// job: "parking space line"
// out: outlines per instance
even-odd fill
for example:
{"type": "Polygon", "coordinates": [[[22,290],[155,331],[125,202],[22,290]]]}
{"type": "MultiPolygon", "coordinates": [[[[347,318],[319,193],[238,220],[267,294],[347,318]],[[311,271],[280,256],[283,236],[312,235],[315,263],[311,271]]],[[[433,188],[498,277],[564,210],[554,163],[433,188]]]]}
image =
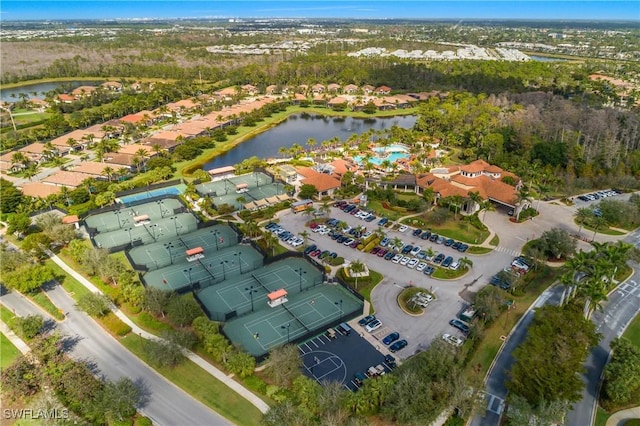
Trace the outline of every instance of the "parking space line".
{"type": "Polygon", "coordinates": [[[316,341],[312,340],[309,342],[312,343],[314,345],[315,345],[316,348],[319,348],[319,345],[314,342],[316,341]]]}

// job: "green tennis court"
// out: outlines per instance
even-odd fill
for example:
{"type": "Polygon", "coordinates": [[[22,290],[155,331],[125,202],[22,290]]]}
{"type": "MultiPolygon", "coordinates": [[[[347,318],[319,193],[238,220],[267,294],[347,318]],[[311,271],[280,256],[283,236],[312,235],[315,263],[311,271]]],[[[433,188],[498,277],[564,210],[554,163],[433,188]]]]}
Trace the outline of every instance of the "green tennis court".
{"type": "Polygon", "coordinates": [[[97,247],[100,247],[109,249],[115,247],[122,246],[139,240],[144,244],[149,244],[154,242],[170,240],[177,236],[197,230],[198,224],[198,220],[192,213],[179,213],[174,215],[162,218],[158,217],[154,219],[149,216],[148,222],[125,226],[111,231],[100,232],[92,237],[97,247]]]}
{"type": "Polygon", "coordinates": [[[203,248],[205,255],[211,258],[215,252],[236,245],[238,237],[235,231],[230,227],[226,225],[215,225],[215,226],[199,229],[186,234],[173,235],[169,240],[163,239],[156,242],[152,241],[145,242],[144,246],[135,247],[128,251],[128,255],[135,264],[145,266],[149,269],[156,269],[173,263],[186,261],[186,250],[193,249],[199,247],[203,248]]]}
{"type": "Polygon", "coordinates": [[[181,292],[188,290],[193,286],[197,288],[208,288],[213,285],[229,280],[233,280],[262,266],[262,255],[249,245],[235,245],[209,254],[204,250],[204,257],[191,262],[187,261],[184,251],[180,258],[173,258],[173,263],[169,262],[168,254],[165,249],[164,259],[157,261],[165,264],[157,269],[151,270],[143,275],[142,279],[145,285],[166,290],[171,290],[181,292]]]}
{"type": "Polygon", "coordinates": [[[260,200],[285,193],[283,184],[277,182],[273,182],[272,178],[264,173],[256,172],[204,183],[197,185],[195,190],[202,196],[209,196],[214,200],[214,204],[218,205],[227,204],[233,206],[237,209],[241,208],[243,204],[252,201],[260,200]],[[246,186],[240,189],[239,186],[246,186]]]}
{"type": "Polygon", "coordinates": [[[272,308],[265,304],[259,310],[257,304],[254,312],[228,321],[223,328],[224,333],[235,344],[254,356],[263,356],[272,348],[291,342],[303,339],[325,331],[327,327],[340,322],[361,313],[363,303],[347,290],[338,285],[321,285],[309,291],[293,295],[282,305],[272,308]]]}
{"type": "Polygon", "coordinates": [[[112,231],[129,227],[135,225],[133,218],[137,216],[146,215],[153,221],[173,215],[176,211],[181,210],[184,206],[178,199],[170,198],[165,199],[138,205],[133,207],[123,207],[117,210],[89,215],[84,220],[87,226],[94,229],[99,233],[112,231]]]}
{"type": "Polygon", "coordinates": [[[320,285],[323,279],[323,274],[304,259],[296,258],[288,258],[252,271],[243,270],[243,274],[229,274],[225,282],[199,291],[196,296],[206,308],[212,319],[221,321],[229,315],[233,313],[240,315],[248,313],[257,308],[257,303],[266,304],[267,294],[280,289],[286,289],[289,295],[300,293],[320,285]]]}

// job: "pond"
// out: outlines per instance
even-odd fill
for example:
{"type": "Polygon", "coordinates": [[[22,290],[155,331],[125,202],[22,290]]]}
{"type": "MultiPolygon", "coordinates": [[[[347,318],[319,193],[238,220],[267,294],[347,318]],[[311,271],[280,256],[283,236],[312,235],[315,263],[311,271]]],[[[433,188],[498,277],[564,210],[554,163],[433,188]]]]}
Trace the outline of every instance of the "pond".
{"type": "Polygon", "coordinates": [[[318,115],[296,114],[289,117],[279,125],[239,144],[229,151],[205,164],[204,169],[208,170],[220,167],[234,165],[249,157],[256,156],[260,158],[272,158],[280,156],[278,152],[281,147],[290,147],[296,143],[308,150],[307,140],[311,138],[315,139],[317,143],[316,147],[320,146],[321,142],[337,137],[342,141],[346,140],[353,134],[362,134],[370,129],[379,130],[388,129],[395,125],[402,128],[412,128],[417,120],[417,116],[410,115],[381,118],[372,118],[332,117],[318,115]]]}
{"type": "Polygon", "coordinates": [[[7,102],[15,102],[20,101],[20,94],[22,93],[27,95],[28,99],[34,98],[44,99],[46,93],[53,90],[60,88],[64,89],[64,91],[69,91],[83,85],[94,86],[99,85],[105,81],[55,81],[53,82],[47,82],[31,84],[15,87],[8,89],[0,88],[0,100],[7,102]]]}

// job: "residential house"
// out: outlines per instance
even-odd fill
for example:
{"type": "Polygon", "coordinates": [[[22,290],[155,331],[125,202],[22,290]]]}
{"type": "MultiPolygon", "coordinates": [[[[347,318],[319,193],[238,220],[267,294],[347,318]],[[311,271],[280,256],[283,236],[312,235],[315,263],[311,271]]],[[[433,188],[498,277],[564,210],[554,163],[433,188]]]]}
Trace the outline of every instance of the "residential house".
{"type": "Polygon", "coordinates": [[[44,183],[48,183],[52,185],[60,186],[64,186],[70,188],[76,188],[82,185],[82,183],[87,179],[94,178],[96,176],[85,173],[78,173],[70,171],[59,171],[41,180],[44,183]]]}
{"type": "Polygon", "coordinates": [[[101,84],[101,87],[107,90],[115,92],[121,92],[123,88],[123,87],[122,83],[115,81],[108,81],[101,84]]]}
{"type": "Polygon", "coordinates": [[[358,86],[357,86],[353,84],[349,84],[344,87],[343,92],[346,94],[356,94],[358,91],[358,86]]]}
{"type": "Polygon", "coordinates": [[[55,185],[38,182],[27,182],[29,183],[24,183],[18,186],[18,188],[25,196],[29,196],[44,199],[51,195],[61,193],[61,187],[55,185]]]}
{"type": "Polygon", "coordinates": [[[59,103],[64,103],[68,104],[72,103],[77,99],[73,96],[68,94],[59,94],[54,98],[54,102],[59,103]]]}
{"type": "Polygon", "coordinates": [[[93,95],[94,93],[97,89],[97,87],[93,86],[79,86],[71,91],[71,95],[76,99],[80,99],[80,98],[93,95]]]}
{"type": "Polygon", "coordinates": [[[28,102],[31,107],[43,113],[46,109],[50,107],[50,103],[42,99],[36,98],[30,98],[28,102]]]}
{"type": "Polygon", "coordinates": [[[268,95],[272,95],[277,94],[277,85],[270,85],[266,87],[265,92],[268,95]]]}
{"type": "Polygon", "coordinates": [[[326,89],[325,86],[319,83],[317,83],[312,86],[312,93],[315,94],[320,94],[325,93],[326,89]]]}
{"type": "Polygon", "coordinates": [[[370,85],[364,85],[362,88],[364,94],[369,95],[373,93],[375,89],[375,87],[370,85]]]}
{"type": "Polygon", "coordinates": [[[87,162],[82,162],[69,171],[80,173],[87,174],[99,179],[109,179],[113,180],[113,176],[123,170],[129,171],[129,168],[124,166],[105,163],[104,162],[86,161],[87,162]],[[106,175],[104,170],[108,168],[112,169],[111,176],[106,175]]]}
{"type": "Polygon", "coordinates": [[[242,86],[241,85],[242,92],[247,95],[252,96],[256,96],[254,95],[258,94],[258,88],[255,86],[250,84],[246,84],[242,86]]]}
{"type": "Polygon", "coordinates": [[[295,93],[292,99],[291,98],[291,103],[295,105],[299,105],[300,103],[305,102],[308,100],[306,96],[300,93],[295,93]]]}
{"type": "Polygon", "coordinates": [[[379,95],[387,95],[391,93],[391,88],[383,85],[378,87],[374,90],[374,94],[379,95]]]}
{"type": "Polygon", "coordinates": [[[328,84],[327,89],[328,92],[331,93],[336,93],[340,90],[341,86],[339,84],[335,83],[330,83],[332,84],[328,84]]]}

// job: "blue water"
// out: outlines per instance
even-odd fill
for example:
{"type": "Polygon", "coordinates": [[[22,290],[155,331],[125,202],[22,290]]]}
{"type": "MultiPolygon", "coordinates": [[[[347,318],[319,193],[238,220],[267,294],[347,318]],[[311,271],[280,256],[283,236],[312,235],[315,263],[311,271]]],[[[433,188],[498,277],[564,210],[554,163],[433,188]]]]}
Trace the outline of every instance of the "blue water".
{"type": "Polygon", "coordinates": [[[61,88],[66,91],[70,91],[80,86],[86,85],[89,86],[97,86],[105,81],[58,81],[56,82],[52,82],[38,83],[20,86],[8,89],[4,88],[0,88],[0,100],[13,103],[21,100],[20,94],[26,95],[28,99],[33,98],[44,99],[46,93],[56,89],[61,88]]]}
{"type": "Polygon", "coordinates": [[[238,145],[229,151],[219,156],[204,165],[204,169],[209,170],[215,168],[237,164],[247,158],[254,156],[261,158],[277,158],[282,156],[278,152],[281,146],[288,148],[297,143],[306,149],[310,148],[306,144],[308,139],[312,138],[316,140],[315,148],[321,147],[321,142],[337,136],[343,142],[353,134],[361,134],[371,129],[376,130],[388,129],[395,125],[404,129],[412,128],[417,120],[417,116],[400,116],[385,118],[371,118],[363,119],[347,117],[329,117],[325,116],[296,114],[289,117],[282,123],[238,145]]]}
{"type": "MultiPolygon", "coordinates": [[[[378,147],[373,150],[380,154],[387,152],[389,154],[384,157],[375,156],[369,159],[370,163],[374,164],[378,166],[382,164],[383,161],[387,160],[392,164],[401,159],[405,159],[409,157],[409,155],[407,152],[407,148],[401,145],[390,145],[387,147],[378,147]]],[[[361,164],[363,160],[361,156],[354,156],[353,158],[357,163],[361,164]]]]}
{"type": "Polygon", "coordinates": [[[185,189],[185,185],[179,185],[170,187],[156,189],[126,196],[122,197],[119,197],[120,203],[125,205],[125,206],[133,202],[147,199],[155,197],[162,195],[166,195],[170,194],[175,195],[179,195],[183,193],[185,189]]]}

